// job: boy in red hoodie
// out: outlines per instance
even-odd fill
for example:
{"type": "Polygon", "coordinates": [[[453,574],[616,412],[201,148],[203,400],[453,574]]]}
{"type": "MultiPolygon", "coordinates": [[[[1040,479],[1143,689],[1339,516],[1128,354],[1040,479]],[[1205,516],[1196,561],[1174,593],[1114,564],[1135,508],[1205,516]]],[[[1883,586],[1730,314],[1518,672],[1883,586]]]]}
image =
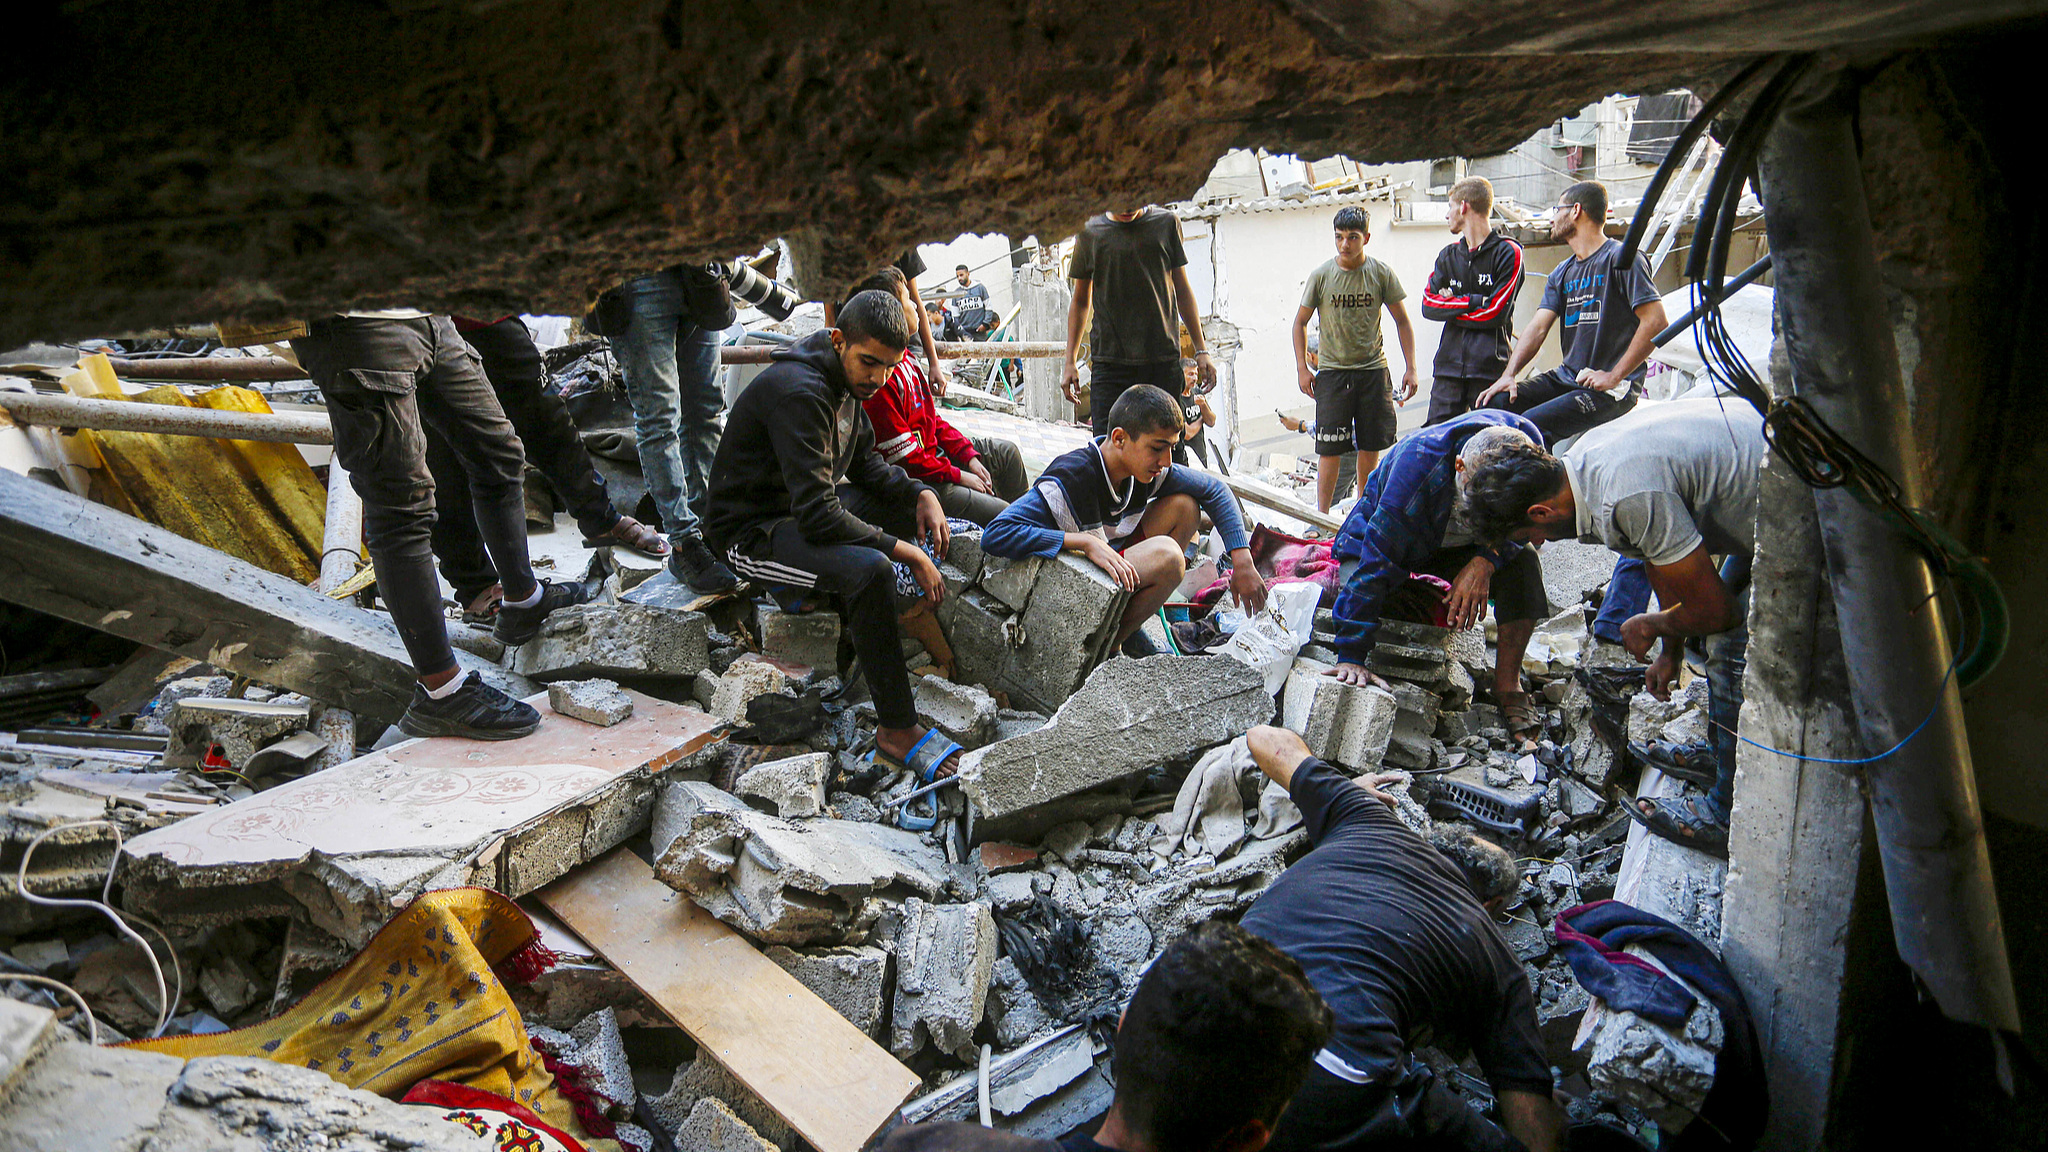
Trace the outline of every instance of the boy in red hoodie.
{"type": "MultiPolygon", "coordinates": [[[[985,526],[1026,490],[1028,483],[1019,446],[1010,440],[970,439],[940,417],[926,380],[925,370],[913,357],[905,357],[879,391],[862,403],[875,432],[875,452],[935,490],[947,515],[985,526]]],[[[899,270],[889,266],[865,280],[852,291],[876,290],[891,293],[902,301],[913,324],[920,307],[899,270]]]]}

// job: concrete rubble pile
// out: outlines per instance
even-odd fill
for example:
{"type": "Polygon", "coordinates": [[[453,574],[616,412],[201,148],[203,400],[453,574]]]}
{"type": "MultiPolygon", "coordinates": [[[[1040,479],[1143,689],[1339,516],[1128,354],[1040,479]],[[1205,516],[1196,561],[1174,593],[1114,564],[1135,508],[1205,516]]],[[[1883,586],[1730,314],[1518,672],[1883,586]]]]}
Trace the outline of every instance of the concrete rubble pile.
{"type": "MultiPolygon", "coordinates": [[[[550,770],[501,758],[556,731],[538,760],[607,756],[558,798],[408,840],[380,816],[370,841],[326,844],[316,828],[212,862],[208,839],[230,815],[241,835],[271,835],[284,817],[261,806],[339,804],[318,787],[385,795],[420,787],[403,742],[261,789],[205,769],[217,759],[246,765],[283,740],[320,732],[321,704],[212,676],[157,686],[134,727],[167,737],[152,774],[127,763],[92,770],[134,784],[95,792],[37,748],[10,765],[10,852],[45,824],[16,825],[23,802],[121,820],[130,834],[121,901],[162,921],[190,974],[172,1031],[242,1026],[274,1015],[351,957],[390,915],[425,888],[479,882],[517,897],[622,844],[638,845],[661,881],[731,928],[925,1080],[907,1119],[970,1118],[984,1043],[998,1127],[1053,1138],[1101,1113],[1111,1094],[1105,1029],[1160,949],[1203,918],[1240,915],[1308,845],[1298,812],[1252,772],[1218,783],[1196,819],[1175,816],[1197,768],[1251,726],[1274,721],[1301,733],[1314,753],[1349,773],[1392,772],[1401,818],[1422,832],[1438,821],[1468,821],[1528,862],[1504,930],[1536,989],[1545,1036],[1586,1112],[1604,1110],[1638,1127],[1696,1103],[1714,1044],[1711,1018],[1673,1034],[1602,1014],[1554,950],[1549,924],[1560,910],[1622,892],[1631,825],[1608,796],[1629,760],[1593,729],[1600,668],[1639,666],[1587,634],[1591,606],[1578,600],[1541,627],[1524,669],[1545,723],[1536,752],[1515,752],[1492,696],[1491,625],[1460,631],[1387,621],[1369,663],[1393,690],[1339,684],[1327,610],[1275,696],[1257,671],[1227,657],[1111,657],[1106,632],[1127,594],[1074,558],[1010,563],[983,556],[973,534],[958,535],[942,572],[950,588],[933,632],[906,631],[920,719],[965,746],[957,786],[902,804],[917,783],[870,760],[875,710],[840,678],[850,651],[836,617],[729,598],[694,611],[666,573],[552,620],[535,641],[502,657],[505,667],[541,682],[542,735],[483,748],[462,771],[550,770]]],[[[532,1034],[552,1058],[579,1069],[630,1147],[655,1126],[679,1146],[794,1152],[799,1139],[768,1105],[680,1033],[628,978],[571,937],[554,969],[511,991],[532,1034]]],[[[113,1030],[131,1036],[150,1028],[155,991],[137,957],[91,920],[37,919],[28,907],[0,925],[5,962],[74,982],[113,1030]]],[[[1626,875],[1657,888],[1710,945],[1718,939],[1719,874],[1677,858],[1626,875]]],[[[95,895],[113,858],[112,841],[84,830],[40,848],[34,871],[53,893],[95,895]]],[[[1627,738],[1691,739],[1702,732],[1703,682],[1663,703],[1641,694],[1625,705],[1627,738]]],[[[299,764],[357,749],[344,738],[299,764]]],[[[56,1004],[19,984],[15,996],[56,1004]]]]}

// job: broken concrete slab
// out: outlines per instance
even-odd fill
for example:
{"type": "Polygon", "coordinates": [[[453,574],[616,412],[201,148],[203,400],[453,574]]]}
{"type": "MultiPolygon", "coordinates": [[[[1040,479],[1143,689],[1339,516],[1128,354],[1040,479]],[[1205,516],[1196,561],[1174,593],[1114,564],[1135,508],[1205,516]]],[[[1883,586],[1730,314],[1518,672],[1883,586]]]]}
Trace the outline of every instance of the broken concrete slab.
{"type": "Polygon", "coordinates": [[[881,948],[863,945],[796,950],[780,944],[767,948],[763,953],[869,1036],[879,1038],[884,1020],[884,993],[890,955],[881,948]]]}
{"type": "Polygon", "coordinates": [[[4,1102],[26,1069],[60,1035],[55,1013],[47,1008],[0,996],[0,1102],[4,1102]]]}
{"type": "Polygon", "coordinates": [[[960,684],[935,676],[928,675],[919,678],[914,686],[916,705],[920,720],[970,750],[991,742],[996,736],[998,717],[997,703],[988,692],[972,684],[960,684]]]}
{"type": "Polygon", "coordinates": [[[927,1045],[960,1059],[968,1059],[977,1051],[972,1035],[983,1019],[991,971],[996,958],[997,935],[993,917],[985,904],[934,905],[913,897],[903,902],[902,923],[895,936],[897,975],[891,1022],[891,1052],[905,1060],[927,1045]]]}
{"type": "MultiPolygon", "coordinates": [[[[666,1093],[645,1098],[653,1117],[669,1135],[676,1138],[700,1102],[709,1101],[723,1105],[761,1139],[786,1152],[793,1152],[797,1146],[794,1132],[771,1108],[714,1059],[701,1053],[696,1059],[677,1068],[666,1093]]],[[[679,1142],[678,1148],[694,1149],[698,1146],[679,1142]]]]}
{"type": "Polygon", "coordinates": [[[1540,550],[1540,559],[1546,593],[1554,610],[1564,611],[1588,599],[1592,592],[1606,586],[1619,555],[1603,545],[1582,543],[1575,540],[1554,540],[1544,544],[1540,550]]]}
{"type": "Polygon", "coordinates": [[[1358,773],[1378,767],[1394,729],[1398,708],[1395,697],[1380,687],[1347,685],[1326,674],[1335,667],[1297,658],[1282,693],[1281,725],[1301,735],[1313,755],[1358,773]]]}
{"type": "Polygon", "coordinates": [[[201,927],[263,916],[291,915],[360,948],[393,911],[427,888],[478,884],[515,896],[532,890],[647,826],[658,777],[713,741],[714,720],[699,710],[634,694],[635,716],[600,733],[578,721],[543,710],[539,731],[520,740],[486,743],[449,737],[407,741],[129,840],[123,867],[126,906],[169,925],[201,927]]]}
{"type": "Polygon", "coordinates": [[[1165,763],[1234,737],[1272,717],[1273,704],[1260,673],[1235,660],[1160,655],[1138,660],[1119,659],[1097,668],[1043,728],[963,755],[959,773],[962,791],[985,817],[1002,817],[1165,763]]]}
{"type": "Polygon", "coordinates": [[[702,614],[628,603],[611,605],[585,604],[561,609],[544,620],[539,635],[518,649],[512,665],[517,672],[539,681],[599,677],[690,678],[709,664],[708,623],[702,614]]]}
{"type": "Polygon", "coordinates": [[[655,872],[662,882],[684,893],[717,918],[763,942],[793,945],[838,942],[863,934],[880,913],[882,899],[937,895],[947,884],[948,868],[943,855],[914,835],[887,826],[823,818],[793,822],[761,813],[707,784],[682,780],[663,790],[654,815],[655,872]]]}
{"type": "Polygon", "coordinates": [[[169,733],[163,761],[166,768],[192,768],[204,763],[217,746],[230,767],[244,771],[259,750],[306,729],[311,723],[312,705],[305,703],[287,703],[192,696],[173,703],[164,720],[169,733]]]}
{"type": "Polygon", "coordinates": [[[766,762],[746,769],[736,780],[734,790],[737,795],[762,799],[771,805],[776,815],[787,818],[817,817],[824,809],[826,802],[826,785],[836,766],[836,757],[830,753],[812,753],[766,762]]]}
{"type": "MultiPolygon", "coordinates": [[[[390,621],[151,524],[14,472],[0,468],[0,598],[291,691],[384,723],[395,723],[408,706],[417,676],[390,621]]],[[[532,684],[468,653],[457,653],[458,665],[521,698],[535,691],[532,684]]]]}
{"type": "MultiPolygon", "coordinates": [[[[992,1110],[1006,1116],[1021,1112],[1033,1102],[1067,1085],[1094,1067],[1094,1047],[1085,1029],[1071,1024],[1033,1042],[1008,1045],[992,1057],[989,1066],[990,1101],[992,1110]]],[[[902,1112],[906,1123],[927,1123],[972,1119],[977,1110],[979,1075],[975,1071],[952,1079],[938,1089],[906,1104],[902,1112]]]]}
{"type": "Polygon", "coordinates": [[[633,711],[633,700],[615,681],[602,679],[556,681],[548,686],[549,706],[557,713],[603,727],[615,725],[629,718],[633,711]]]}

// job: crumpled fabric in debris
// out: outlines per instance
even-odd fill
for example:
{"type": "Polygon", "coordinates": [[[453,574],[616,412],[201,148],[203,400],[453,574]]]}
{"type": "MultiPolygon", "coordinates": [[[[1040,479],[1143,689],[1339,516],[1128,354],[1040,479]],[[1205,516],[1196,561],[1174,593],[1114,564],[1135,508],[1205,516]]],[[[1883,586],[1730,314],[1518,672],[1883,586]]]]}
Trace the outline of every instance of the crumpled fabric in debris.
{"type": "MultiPolygon", "coordinates": [[[[923,592],[909,566],[899,561],[894,563],[896,590],[900,599],[910,601],[922,598],[923,592]]],[[[949,518],[947,522],[950,535],[980,535],[981,526],[960,518],[949,518]]],[[[943,562],[927,541],[919,540],[918,545],[933,561],[935,565],[943,562]]]]}
{"type": "Polygon", "coordinates": [[[1290,832],[1304,823],[1304,816],[1292,800],[1289,792],[1276,781],[1268,778],[1259,798],[1257,815],[1250,834],[1254,840],[1269,840],[1290,832]]]}
{"type": "Polygon", "coordinates": [[[1160,819],[1161,830],[1149,843],[1156,857],[1170,857],[1178,849],[1192,856],[1206,854],[1219,860],[1239,845],[1245,837],[1244,805],[1237,786],[1241,775],[1258,769],[1243,735],[1204,754],[1185,778],[1173,809],[1160,819]]]}

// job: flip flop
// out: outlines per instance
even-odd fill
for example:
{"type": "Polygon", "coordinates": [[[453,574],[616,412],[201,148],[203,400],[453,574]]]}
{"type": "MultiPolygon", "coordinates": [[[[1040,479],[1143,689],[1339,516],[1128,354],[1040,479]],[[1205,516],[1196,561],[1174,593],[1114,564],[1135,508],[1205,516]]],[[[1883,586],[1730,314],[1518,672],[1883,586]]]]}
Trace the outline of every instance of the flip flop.
{"type": "MultiPolygon", "coordinates": [[[[869,756],[874,763],[909,771],[921,786],[935,783],[938,770],[948,758],[965,751],[961,745],[945,737],[934,727],[912,746],[908,754],[900,759],[883,752],[878,744],[869,756]]],[[[899,806],[896,811],[896,824],[907,831],[923,831],[934,827],[938,818],[937,799],[935,792],[899,806]]]]}
{"type": "Polygon", "coordinates": [[[1626,798],[1622,806],[1623,812],[1652,833],[1671,841],[1723,859],[1728,857],[1728,824],[1706,808],[1707,799],[1696,795],[1647,798],[1654,810],[1646,815],[1637,806],[1639,798],[1626,798]]]}

